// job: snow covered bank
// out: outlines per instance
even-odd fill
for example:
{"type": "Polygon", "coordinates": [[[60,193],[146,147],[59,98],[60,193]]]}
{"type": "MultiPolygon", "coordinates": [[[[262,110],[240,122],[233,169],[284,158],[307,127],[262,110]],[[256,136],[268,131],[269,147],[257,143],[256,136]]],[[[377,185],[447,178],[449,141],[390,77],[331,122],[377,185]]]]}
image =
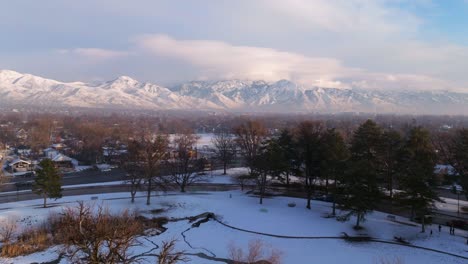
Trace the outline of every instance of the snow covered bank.
{"type": "MultiPolygon", "coordinates": [[[[370,215],[364,224],[365,230],[356,231],[352,228],[353,222],[342,223],[330,218],[322,217],[331,211],[329,203],[313,201],[312,211],[305,209],[305,200],[286,197],[276,197],[265,200],[265,205],[259,205],[257,198],[248,196],[239,191],[195,193],[188,194],[170,193],[166,195],[153,197],[151,206],[145,205],[145,198],[141,196],[131,205],[128,193],[119,193],[66,197],[50,204],[54,207],[45,209],[39,208],[43,201],[39,200],[0,204],[0,222],[10,218],[15,218],[21,226],[25,227],[41,223],[52,212],[60,211],[63,206],[74,205],[77,200],[108,206],[114,213],[126,209],[137,209],[145,216],[164,216],[177,218],[196,215],[205,212],[214,212],[221,221],[236,227],[254,231],[287,236],[340,236],[342,232],[352,235],[364,234],[383,240],[393,240],[393,236],[401,236],[412,244],[441,250],[468,257],[465,233],[457,229],[456,236],[451,236],[445,226],[440,234],[435,226],[429,226],[428,230],[433,230],[433,234],[428,233],[420,234],[420,227],[400,224],[387,219],[386,214],[377,212],[370,215]],[[153,215],[154,209],[164,209],[163,213],[153,215]],[[297,207],[287,207],[289,202],[295,202],[297,207]],[[98,200],[91,200],[92,196],[98,196],[98,200]]],[[[233,244],[246,248],[249,240],[260,239],[273,247],[282,251],[284,263],[292,264],[301,263],[376,263],[380,259],[392,259],[399,256],[405,263],[466,263],[467,260],[421,250],[394,245],[363,242],[348,242],[338,239],[289,239],[264,236],[233,230],[213,221],[202,224],[199,228],[193,228],[183,234],[192,247],[185,243],[181,233],[192,226],[187,220],[167,223],[168,230],[159,236],[147,237],[158,245],[162,240],[178,239],[177,249],[193,253],[213,254],[218,257],[224,258],[228,257],[228,245],[233,244]]],[[[48,261],[57,257],[57,252],[52,249],[48,251],[27,256],[4,260],[7,263],[26,263],[48,261]]],[[[192,256],[192,263],[218,263],[192,256]]],[[[67,263],[65,259],[59,263],[67,263]]]]}

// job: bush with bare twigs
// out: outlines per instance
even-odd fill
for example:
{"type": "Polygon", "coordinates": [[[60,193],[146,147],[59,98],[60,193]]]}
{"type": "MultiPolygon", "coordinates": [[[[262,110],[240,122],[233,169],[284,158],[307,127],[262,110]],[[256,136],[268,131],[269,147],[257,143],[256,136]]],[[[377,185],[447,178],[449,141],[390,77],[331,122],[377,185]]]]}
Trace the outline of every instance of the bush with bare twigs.
{"type": "Polygon", "coordinates": [[[281,257],[282,253],[278,250],[265,245],[261,240],[253,240],[249,242],[247,253],[244,250],[232,244],[229,247],[229,256],[234,264],[281,264],[281,257]]]}
{"type": "Polygon", "coordinates": [[[379,264],[404,264],[404,260],[399,257],[397,257],[387,258],[382,257],[374,263],[379,264]]]}
{"type": "Polygon", "coordinates": [[[153,247],[146,252],[138,255],[131,255],[131,248],[142,244],[137,237],[143,233],[143,226],[141,222],[137,220],[136,215],[126,210],[118,214],[112,215],[108,209],[101,206],[95,208],[80,201],[77,207],[65,208],[61,216],[55,219],[52,224],[52,229],[57,243],[64,245],[64,255],[76,262],[93,263],[135,263],[142,259],[146,253],[150,253],[158,247],[153,247]]]}
{"type": "Polygon", "coordinates": [[[14,236],[17,231],[17,220],[13,218],[10,217],[6,219],[0,224],[0,242],[6,243],[11,242],[14,236]]]}
{"type": "Polygon", "coordinates": [[[181,262],[186,262],[190,260],[184,256],[185,252],[181,251],[175,251],[176,240],[172,240],[168,242],[167,241],[162,243],[162,246],[158,256],[157,257],[157,264],[175,264],[181,262]]]}

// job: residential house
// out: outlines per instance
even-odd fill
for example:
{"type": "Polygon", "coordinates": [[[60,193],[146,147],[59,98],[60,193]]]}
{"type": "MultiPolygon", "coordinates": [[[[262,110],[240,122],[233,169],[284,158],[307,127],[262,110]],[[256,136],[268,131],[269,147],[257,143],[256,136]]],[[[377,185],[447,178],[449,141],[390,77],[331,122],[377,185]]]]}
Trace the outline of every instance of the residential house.
{"type": "Polygon", "coordinates": [[[17,147],[16,150],[17,155],[24,156],[29,156],[31,153],[31,148],[27,146],[23,145],[21,145],[17,147]]]}
{"type": "Polygon", "coordinates": [[[24,129],[23,128],[19,129],[18,131],[16,131],[15,135],[17,139],[24,140],[26,140],[28,136],[28,132],[24,129]]]}
{"type": "Polygon", "coordinates": [[[35,165],[31,161],[23,159],[17,158],[8,163],[6,170],[10,172],[11,173],[23,172],[27,172],[34,171],[35,165]]]}
{"type": "Polygon", "coordinates": [[[45,157],[51,160],[52,160],[56,167],[62,170],[68,170],[66,171],[73,169],[73,165],[72,160],[71,158],[61,153],[57,150],[52,148],[48,148],[43,151],[45,157]]]}

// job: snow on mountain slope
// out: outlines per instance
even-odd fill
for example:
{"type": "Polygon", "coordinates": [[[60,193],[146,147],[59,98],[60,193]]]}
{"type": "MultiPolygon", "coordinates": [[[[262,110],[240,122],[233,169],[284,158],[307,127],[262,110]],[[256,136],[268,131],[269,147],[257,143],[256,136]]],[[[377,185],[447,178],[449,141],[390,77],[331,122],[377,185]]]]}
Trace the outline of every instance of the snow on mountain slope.
{"type": "Polygon", "coordinates": [[[42,106],[61,106],[109,108],[144,109],[216,110],[247,111],[304,112],[369,112],[392,113],[431,114],[468,114],[468,93],[459,93],[443,91],[366,90],[357,88],[349,89],[343,89],[302,86],[287,80],[282,80],[275,82],[231,80],[221,81],[193,81],[169,88],[150,83],[143,83],[126,76],[122,76],[110,81],[94,84],[79,82],[61,82],[27,74],[6,70],[0,70],[0,104],[12,103],[42,106]]]}
{"type": "Polygon", "coordinates": [[[174,109],[191,108],[199,105],[201,100],[180,96],[166,88],[148,83],[141,83],[127,76],[122,76],[114,80],[98,84],[89,84],[78,82],[68,83],[60,82],[27,74],[21,74],[16,72],[4,70],[0,72],[0,102],[18,103],[32,105],[37,105],[41,106],[45,105],[87,107],[119,107],[139,109],[174,109]]]}
{"type": "Polygon", "coordinates": [[[366,90],[357,88],[349,89],[324,88],[320,87],[305,87],[286,80],[270,83],[259,81],[248,81],[230,80],[228,81],[206,82],[191,82],[174,87],[172,91],[185,95],[198,98],[205,98],[225,108],[235,110],[298,112],[306,111],[334,113],[339,112],[361,112],[435,114],[468,114],[468,93],[458,93],[443,91],[405,91],[366,90]]]}

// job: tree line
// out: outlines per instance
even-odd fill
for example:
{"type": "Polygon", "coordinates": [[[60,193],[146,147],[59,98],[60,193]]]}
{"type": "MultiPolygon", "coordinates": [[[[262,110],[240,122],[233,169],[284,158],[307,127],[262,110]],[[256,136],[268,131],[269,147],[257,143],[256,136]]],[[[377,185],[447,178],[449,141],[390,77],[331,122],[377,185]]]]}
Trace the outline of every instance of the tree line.
{"type": "MultiPolygon", "coordinates": [[[[437,182],[434,167],[439,162],[452,165],[464,190],[468,190],[468,130],[462,129],[443,137],[434,134],[419,126],[410,127],[403,131],[381,126],[371,120],[365,121],[349,134],[338,128],[333,128],[321,121],[302,121],[278,131],[267,128],[260,120],[245,120],[232,128],[220,129],[212,138],[213,154],[222,165],[224,174],[234,158],[240,156],[249,170],[248,175],[243,175],[237,178],[242,187],[246,182],[254,182],[259,196],[259,202],[263,203],[268,187],[273,181],[283,183],[287,186],[299,182],[306,198],[306,208],[311,209],[311,201],[316,191],[321,190],[333,204],[331,214],[335,217],[337,207],[348,213],[339,217],[342,221],[356,215],[356,226],[360,226],[366,215],[376,209],[384,202],[389,201],[391,207],[408,208],[412,219],[422,218],[429,213],[433,204],[438,198],[434,188],[437,182]]],[[[142,122],[137,130],[129,131],[121,140],[127,145],[128,153],[120,166],[126,170],[133,202],[137,192],[144,189],[147,194],[147,204],[150,204],[151,192],[156,189],[164,190],[169,186],[177,186],[181,192],[185,192],[187,187],[194,183],[205,181],[206,177],[202,173],[207,160],[199,157],[196,145],[198,138],[190,128],[178,129],[179,133],[169,135],[164,132],[160,132],[149,122],[142,122]]],[[[50,164],[43,164],[34,186],[36,193],[52,198],[60,196],[57,173],[49,170],[50,164]],[[54,180],[43,181],[44,175],[50,175],[54,180]]]]}
{"type": "Polygon", "coordinates": [[[310,210],[313,194],[318,189],[323,190],[333,203],[331,215],[336,216],[337,207],[346,212],[336,218],[344,221],[349,220],[351,216],[356,216],[356,227],[359,228],[366,215],[376,209],[385,201],[389,201],[391,207],[407,208],[413,221],[417,217],[423,221],[422,230],[424,232],[424,217],[431,212],[434,201],[439,200],[434,188],[436,184],[435,166],[440,159],[454,167],[465,190],[467,189],[468,167],[468,130],[462,128],[446,141],[435,140],[427,130],[419,126],[410,127],[405,133],[389,128],[383,128],[371,120],[367,120],[354,130],[350,137],[346,139],[340,131],[334,128],[327,128],[322,122],[304,121],[293,127],[284,129],[279,133],[272,134],[258,121],[248,121],[234,129],[235,141],[249,169],[249,178],[254,181],[259,197],[259,202],[262,203],[268,186],[272,181],[283,182],[289,187],[291,175],[299,180],[306,195],[306,207],[310,210]],[[440,156],[440,151],[435,145],[443,145],[444,155],[440,156]]]}

